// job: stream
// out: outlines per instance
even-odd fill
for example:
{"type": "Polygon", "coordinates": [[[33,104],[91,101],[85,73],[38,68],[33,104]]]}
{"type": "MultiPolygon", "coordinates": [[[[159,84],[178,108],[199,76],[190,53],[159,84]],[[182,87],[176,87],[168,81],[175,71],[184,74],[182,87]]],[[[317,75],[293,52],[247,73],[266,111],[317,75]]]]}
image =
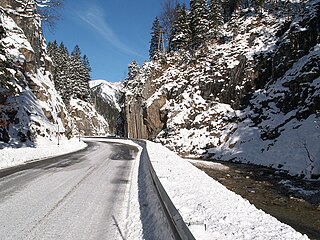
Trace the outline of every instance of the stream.
{"type": "Polygon", "coordinates": [[[217,164],[210,165],[202,164],[195,162],[194,165],[205,172],[211,177],[219,182],[229,189],[240,195],[258,208],[275,217],[280,221],[289,225],[298,231],[306,235],[311,239],[315,239],[320,240],[320,181],[307,181],[293,177],[281,172],[266,167],[244,164],[225,162],[216,162],[217,164]]]}

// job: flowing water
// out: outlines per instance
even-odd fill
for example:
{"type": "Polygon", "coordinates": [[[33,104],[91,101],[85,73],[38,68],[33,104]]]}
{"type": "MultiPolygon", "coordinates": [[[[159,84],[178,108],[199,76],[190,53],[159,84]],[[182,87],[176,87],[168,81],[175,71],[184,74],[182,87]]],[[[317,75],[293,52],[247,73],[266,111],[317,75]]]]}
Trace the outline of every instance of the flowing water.
{"type": "Polygon", "coordinates": [[[222,164],[228,167],[218,168],[195,164],[199,168],[204,171],[210,176],[224,185],[224,186],[240,195],[248,200],[258,208],[277,218],[279,220],[291,226],[298,231],[306,235],[311,239],[315,239],[320,240],[320,181],[305,181],[274,170],[269,168],[244,164],[222,162],[222,164]]]}

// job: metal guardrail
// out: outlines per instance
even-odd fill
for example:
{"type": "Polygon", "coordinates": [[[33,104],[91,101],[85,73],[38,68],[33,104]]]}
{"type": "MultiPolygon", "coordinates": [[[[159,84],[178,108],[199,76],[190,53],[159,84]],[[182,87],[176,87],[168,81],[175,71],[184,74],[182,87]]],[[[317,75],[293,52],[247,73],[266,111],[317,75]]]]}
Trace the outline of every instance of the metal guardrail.
{"type": "Polygon", "coordinates": [[[147,164],[152,178],[153,183],[166,216],[174,235],[176,240],[196,240],[185,223],[182,217],[172,202],[161,183],[153,167],[148,154],[146,147],[146,142],[142,140],[136,140],[135,142],[143,147],[142,154],[142,158],[145,164],[147,164]]]}

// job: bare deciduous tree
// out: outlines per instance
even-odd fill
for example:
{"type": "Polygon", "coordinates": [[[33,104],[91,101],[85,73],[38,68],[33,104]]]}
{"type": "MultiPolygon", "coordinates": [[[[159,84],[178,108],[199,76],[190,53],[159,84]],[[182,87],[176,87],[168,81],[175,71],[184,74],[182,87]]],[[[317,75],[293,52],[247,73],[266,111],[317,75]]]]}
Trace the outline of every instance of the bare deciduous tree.
{"type": "MultiPolygon", "coordinates": [[[[169,45],[170,36],[173,28],[176,16],[177,16],[176,7],[178,3],[178,0],[164,0],[164,2],[162,4],[162,11],[160,15],[160,19],[161,25],[163,28],[166,44],[169,45]]],[[[166,46],[169,48],[170,50],[170,46],[166,46]]]]}
{"type": "Polygon", "coordinates": [[[21,3],[23,7],[23,12],[29,11],[27,10],[31,8],[32,8],[36,5],[38,13],[39,13],[43,22],[51,29],[55,26],[56,21],[59,19],[60,15],[57,10],[63,5],[63,0],[31,0],[19,1],[15,0],[21,3]]]}

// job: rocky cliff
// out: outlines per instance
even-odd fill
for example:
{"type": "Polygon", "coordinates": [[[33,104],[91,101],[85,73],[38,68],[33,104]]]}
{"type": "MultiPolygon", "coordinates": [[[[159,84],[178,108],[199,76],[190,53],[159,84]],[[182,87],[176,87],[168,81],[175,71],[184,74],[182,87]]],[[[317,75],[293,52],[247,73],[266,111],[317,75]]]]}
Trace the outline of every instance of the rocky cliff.
{"type": "Polygon", "coordinates": [[[159,59],[146,63],[140,68],[139,73],[133,80],[129,80],[124,84],[125,90],[123,115],[127,136],[154,139],[161,142],[182,155],[192,157],[205,157],[210,159],[229,160],[265,165],[285,170],[292,174],[317,179],[320,175],[319,119],[320,103],[320,51],[320,2],[317,0],[298,4],[294,13],[289,15],[280,9],[271,8],[259,14],[246,10],[239,13],[224,25],[221,38],[204,46],[196,51],[183,51],[164,55],[159,59]]]}
{"type": "MultiPolygon", "coordinates": [[[[36,6],[32,5],[25,10],[20,1],[8,0],[1,0],[0,3],[0,116],[0,142],[1,146],[15,146],[28,145],[33,146],[39,136],[51,139],[63,135],[69,138],[78,133],[77,122],[83,119],[89,119],[89,115],[84,114],[84,118],[79,120],[70,115],[65,105],[55,87],[52,78],[52,64],[51,59],[47,56],[45,40],[42,33],[41,22],[40,16],[37,13],[36,6]]],[[[100,118],[104,127],[107,132],[107,123],[100,118]]],[[[96,133],[93,129],[92,134],[100,133],[102,128],[98,127],[96,133]]]]}

